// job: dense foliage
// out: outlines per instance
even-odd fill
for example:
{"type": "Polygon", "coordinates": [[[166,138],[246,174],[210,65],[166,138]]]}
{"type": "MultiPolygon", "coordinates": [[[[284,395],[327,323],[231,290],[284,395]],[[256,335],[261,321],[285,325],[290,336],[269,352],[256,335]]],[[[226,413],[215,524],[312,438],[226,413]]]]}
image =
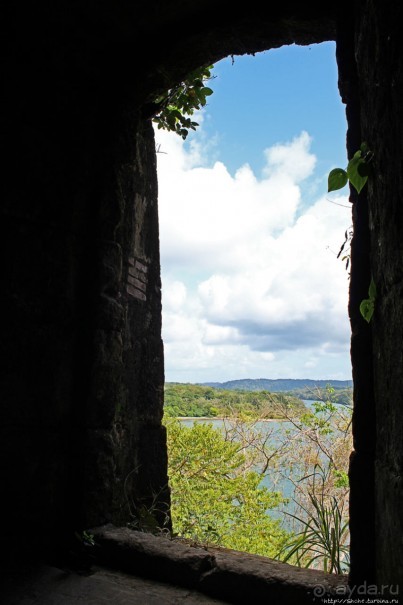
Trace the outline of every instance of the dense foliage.
{"type": "Polygon", "coordinates": [[[155,100],[155,104],[158,110],[153,120],[157,125],[158,129],[163,129],[174,132],[184,139],[188,136],[189,129],[195,130],[198,124],[190,118],[196,110],[199,110],[206,105],[207,99],[213,92],[211,88],[205,86],[205,81],[211,79],[211,71],[214,66],[203,66],[189,73],[186,78],[160,96],[155,100]]]}
{"type": "MultiPolygon", "coordinates": [[[[328,389],[323,387],[317,387],[313,388],[309,387],[304,387],[295,389],[289,392],[289,394],[305,400],[313,400],[326,401],[328,398],[328,389]]],[[[332,401],[334,403],[351,406],[352,402],[352,395],[353,391],[351,386],[344,388],[338,388],[333,390],[332,401]]]]}
{"type": "Polygon", "coordinates": [[[166,417],[218,417],[232,415],[240,412],[262,418],[284,418],[284,408],[289,409],[304,411],[304,404],[296,397],[283,394],[274,394],[267,391],[229,391],[201,385],[174,383],[167,383],[165,387],[164,400],[165,398],[164,411],[166,417]]]}
{"type": "Polygon", "coordinates": [[[213,544],[248,552],[273,557],[278,550],[283,548],[289,536],[281,527],[280,521],[272,519],[267,513],[284,500],[279,492],[271,492],[261,485],[262,477],[255,471],[248,469],[247,453],[241,448],[239,443],[226,440],[220,430],[213,428],[211,424],[195,423],[190,429],[176,420],[168,420],[167,425],[172,519],[174,531],[182,537],[204,544],[213,544]]]}
{"type": "MultiPolygon", "coordinates": [[[[348,569],[348,507],[349,485],[347,472],[349,457],[352,447],[351,424],[351,406],[333,404],[334,391],[328,388],[325,399],[301,410],[283,402],[283,422],[262,421],[251,402],[256,401],[258,410],[261,401],[256,391],[247,394],[258,398],[249,400],[254,413],[244,414],[242,405],[217,423],[217,428],[207,421],[194,421],[192,428],[175,419],[165,417],[168,439],[169,480],[171,489],[173,526],[176,534],[199,543],[217,545],[278,558],[296,564],[345,573],[348,569]],[[282,527],[278,519],[284,519],[288,524],[282,527]]],[[[193,385],[174,385],[173,394],[189,395],[190,401],[215,402],[215,389],[193,385]]],[[[225,393],[221,388],[222,397],[232,395],[236,404],[242,401],[242,393],[235,391],[225,393]]],[[[263,400],[272,394],[260,393],[263,400]]]]}

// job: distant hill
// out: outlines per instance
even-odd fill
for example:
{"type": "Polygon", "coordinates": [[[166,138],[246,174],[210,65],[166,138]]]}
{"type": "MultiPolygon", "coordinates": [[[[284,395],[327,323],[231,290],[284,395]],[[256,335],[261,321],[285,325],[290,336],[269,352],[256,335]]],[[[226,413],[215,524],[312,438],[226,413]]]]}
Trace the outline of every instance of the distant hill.
{"type": "Polygon", "coordinates": [[[229,381],[221,383],[215,382],[201,383],[205,386],[210,386],[218,389],[233,390],[256,391],[264,390],[272,392],[288,392],[307,388],[312,390],[313,392],[318,389],[324,389],[329,385],[335,389],[345,389],[353,386],[351,380],[342,381],[340,380],[323,380],[301,379],[271,379],[261,378],[259,379],[242,379],[229,381]]]}

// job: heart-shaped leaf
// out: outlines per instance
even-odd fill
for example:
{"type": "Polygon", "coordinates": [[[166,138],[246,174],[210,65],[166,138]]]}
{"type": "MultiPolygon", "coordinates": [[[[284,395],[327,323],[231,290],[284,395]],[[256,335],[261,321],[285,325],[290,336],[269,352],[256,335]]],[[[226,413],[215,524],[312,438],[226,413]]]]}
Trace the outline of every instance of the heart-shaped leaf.
{"type": "Polygon", "coordinates": [[[328,178],[328,192],[334,191],[340,189],[346,185],[348,179],[347,172],[340,168],[335,168],[329,173],[328,178]]]}
{"type": "Polygon", "coordinates": [[[361,154],[358,157],[358,151],[350,161],[347,168],[347,176],[350,182],[354,187],[359,194],[366,183],[368,179],[368,175],[364,173],[366,173],[366,162],[362,159],[361,154]]]}
{"type": "Polygon", "coordinates": [[[361,303],[359,308],[362,316],[368,323],[371,321],[372,316],[374,312],[374,300],[372,299],[364,299],[361,303]]]}

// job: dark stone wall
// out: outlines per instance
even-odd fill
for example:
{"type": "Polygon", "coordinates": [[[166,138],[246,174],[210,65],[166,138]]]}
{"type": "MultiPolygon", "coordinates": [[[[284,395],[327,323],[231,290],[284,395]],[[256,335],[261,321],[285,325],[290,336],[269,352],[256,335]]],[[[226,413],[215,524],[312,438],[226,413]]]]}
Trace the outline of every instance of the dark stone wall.
{"type": "MultiPolygon", "coordinates": [[[[366,140],[374,152],[373,173],[368,182],[367,196],[368,224],[370,239],[370,270],[364,274],[367,281],[372,273],[377,289],[376,309],[370,328],[373,340],[372,364],[374,379],[373,393],[375,402],[376,434],[371,451],[375,448],[375,528],[376,576],[378,584],[403,583],[403,395],[403,238],[403,60],[401,46],[403,15],[401,3],[369,1],[361,4],[357,13],[356,43],[357,70],[359,81],[359,94],[361,106],[361,124],[362,140],[366,140]]],[[[362,418],[373,413],[362,401],[362,418]]]]}
{"type": "Polygon", "coordinates": [[[156,166],[153,133],[150,123],[142,121],[135,97],[142,93],[134,77],[123,72],[129,67],[116,59],[123,50],[113,22],[108,25],[109,12],[59,3],[58,8],[39,5],[29,14],[15,14],[10,22],[6,71],[8,85],[5,107],[1,117],[6,154],[2,185],[1,232],[3,271],[3,304],[0,453],[6,541],[16,551],[31,543],[35,550],[66,539],[75,530],[109,521],[124,525],[142,504],[148,505],[158,498],[168,505],[165,434],[162,424],[163,366],[156,166]]]}
{"type": "Polygon", "coordinates": [[[364,140],[374,152],[373,171],[366,186],[359,196],[352,188],[354,235],[351,251],[351,276],[349,309],[352,331],[351,346],[354,386],[354,406],[353,421],[354,449],[350,463],[350,508],[351,562],[350,585],[361,586],[364,582],[395,587],[403,582],[403,495],[402,491],[403,427],[403,410],[402,347],[403,339],[402,288],[402,196],[403,118],[402,109],[403,87],[403,60],[399,35],[402,23],[402,10],[399,2],[380,3],[370,1],[357,3],[349,22],[343,22],[338,31],[339,89],[346,104],[348,124],[347,142],[348,156],[352,156],[364,140]],[[378,288],[375,314],[369,326],[359,314],[359,303],[368,296],[368,289],[372,275],[378,288]]]}
{"type": "MultiPolygon", "coordinates": [[[[110,183],[106,184],[100,194],[99,227],[95,244],[96,250],[96,286],[88,320],[89,324],[88,391],[86,395],[84,426],[78,421],[79,431],[85,430],[79,435],[78,465],[82,467],[81,476],[83,499],[80,517],[86,527],[95,520],[102,524],[109,518],[115,518],[115,523],[124,524],[138,514],[142,506],[148,507],[157,501],[166,503],[161,507],[167,511],[169,500],[166,471],[165,430],[161,425],[164,375],[163,370],[163,351],[161,337],[161,300],[156,169],[154,136],[151,126],[147,121],[130,139],[126,133],[118,149],[127,151],[126,161],[110,174],[110,183]]],[[[158,515],[159,524],[165,521],[165,516],[158,515]]]]}
{"type": "Polygon", "coordinates": [[[0,436],[6,531],[12,544],[61,542],[54,529],[63,527],[62,534],[108,521],[123,525],[143,505],[160,498],[163,512],[169,504],[166,470],[165,433],[161,426],[163,382],[156,164],[152,130],[153,96],[202,63],[211,63],[230,54],[250,53],[290,43],[307,44],[336,38],[341,90],[348,118],[347,146],[350,157],[364,139],[375,152],[374,175],[359,198],[352,192],[354,227],[350,300],[354,384],[354,453],[351,459],[351,582],[371,581],[394,582],[402,575],[402,343],[402,122],[402,55],[399,44],[401,10],[398,1],[339,2],[336,6],[306,2],[263,3],[251,0],[246,8],[224,0],[199,3],[188,0],[134,2],[61,2],[10,8],[5,59],[6,103],[0,117],[6,152],[1,213],[4,306],[2,339],[1,418],[0,436]],[[357,310],[367,293],[371,272],[379,289],[375,317],[368,327],[357,310]]]}
{"type": "MultiPolygon", "coordinates": [[[[373,357],[371,328],[360,314],[359,307],[362,300],[368,297],[368,288],[371,277],[367,187],[358,195],[354,188],[350,186],[350,198],[354,231],[351,249],[349,304],[349,313],[351,328],[351,356],[354,388],[353,429],[353,441],[354,449],[351,454],[349,474],[350,482],[350,558],[351,562],[350,583],[354,586],[360,586],[364,581],[375,583],[375,529],[374,525],[375,513],[374,491],[375,423],[375,408],[373,386],[373,357]]],[[[365,109],[360,102],[359,85],[355,55],[355,25],[354,18],[340,21],[337,39],[337,57],[339,76],[339,88],[342,99],[345,104],[348,127],[346,140],[348,158],[352,157],[364,139],[361,130],[361,114],[365,109]]]]}

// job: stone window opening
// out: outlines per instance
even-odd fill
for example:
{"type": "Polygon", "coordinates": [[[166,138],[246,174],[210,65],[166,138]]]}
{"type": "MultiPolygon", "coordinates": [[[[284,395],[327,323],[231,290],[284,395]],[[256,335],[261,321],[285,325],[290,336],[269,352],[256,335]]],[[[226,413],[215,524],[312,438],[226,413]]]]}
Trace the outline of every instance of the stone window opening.
{"type": "MultiPolygon", "coordinates": [[[[284,1],[281,6],[252,0],[247,7],[225,2],[155,2],[68,6],[11,7],[4,74],[7,79],[2,116],[6,153],[2,205],[2,240],[7,256],[3,274],[5,317],[2,336],[2,475],[4,488],[5,550],[10,561],[22,556],[32,562],[51,551],[66,548],[75,532],[113,523],[123,529],[127,520],[126,488],[130,497],[144,503],[167,484],[166,436],[161,424],[164,375],[161,323],[160,270],[155,147],[150,122],[153,98],[200,64],[213,64],[225,56],[262,51],[291,43],[308,44],[335,39],[339,73],[338,86],[346,108],[348,158],[354,154],[364,139],[374,151],[374,172],[365,190],[358,196],[351,190],[354,231],[351,249],[351,275],[349,301],[354,399],[353,426],[354,450],[350,460],[350,515],[351,555],[350,586],[402,584],[402,493],[403,375],[401,371],[403,324],[401,309],[402,154],[403,126],[402,110],[401,3],[369,1],[333,5],[284,1]],[[359,314],[359,303],[366,298],[372,277],[377,288],[375,312],[370,325],[359,314]]],[[[204,568],[210,580],[218,578],[209,561],[204,568]]],[[[225,567],[220,569],[227,580],[234,577],[225,567]]],[[[271,584],[276,591],[282,580],[271,584]]],[[[168,489],[163,500],[169,505],[168,489]]]]}
{"type": "MultiPolygon", "coordinates": [[[[166,153],[166,149],[164,149],[163,143],[159,142],[158,135],[158,130],[156,130],[157,153],[166,153]]],[[[164,247],[163,249],[164,242],[163,238],[161,243],[162,249],[162,259],[164,256],[164,247]]],[[[159,202],[161,208],[161,185],[160,183],[159,202]]],[[[162,282],[162,291],[164,295],[164,281],[164,279],[162,282]]],[[[245,112],[245,117],[247,117],[248,113],[246,107],[245,112]]],[[[348,283],[346,279],[346,292],[348,288],[348,283]]],[[[167,353],[165,350],[165,359],[167,362],[167,353]]],[[[214,79],[211,84],[214,88],[214,79]]],[[[164,265],[162,260],[162,269],[164,269],[164,265]]],[[[340,235],[342,238],[343,233],[340,231],[340,235]]],[[[164,296],[163,297],[163,309],[164,307],[164,296]]],[[[347,204],[347,209],[351,208],[347,204]]],[[[347,316],[347,307],[346,309],[346,318],[347,316]]],[[[232,60],[236,61],[236,57],[232,60]]],[[[185,230],[187,225],[184,225],[185,230]]],[[[162,162],[165,160],[162,158],[162,162]]],[[[182,221],[185,219],[181,219],[182,221]]],[[[208,106],[207,109],[208,112],[208,106]]],[[[171,135],[174,136],[176,135],[171,135]]]]}

